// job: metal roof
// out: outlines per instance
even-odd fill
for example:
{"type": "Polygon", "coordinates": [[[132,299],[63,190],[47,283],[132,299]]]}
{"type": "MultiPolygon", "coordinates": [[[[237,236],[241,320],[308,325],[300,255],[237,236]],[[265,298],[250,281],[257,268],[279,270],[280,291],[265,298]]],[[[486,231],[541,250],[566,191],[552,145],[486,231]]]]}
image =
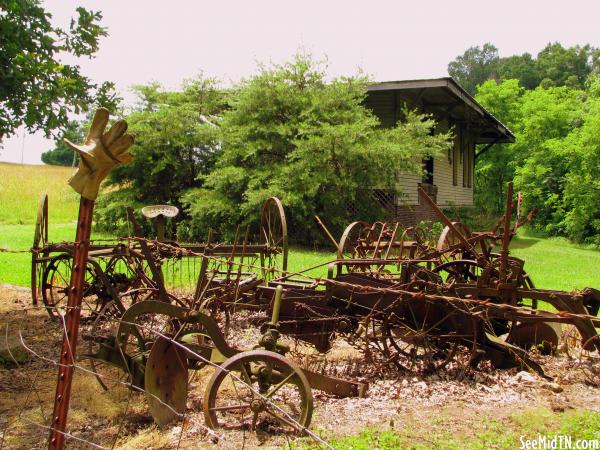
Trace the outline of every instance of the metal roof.
{"type": "Polygon", "coordinates": [[[515,141],[515,136],[508,128],[481,105],[451,77],[446,78],[376,82],[369,84],[367,88],[368,93],[367,100],[376,93],[397,92],[401,98],[413,107],[417,104],[422,106],[424,112],[447,116],[449,120],[456,122],[469,122],[480,130],[476,138],[476,143],[484,144],[495,143],[509,143],[515,141]]]}

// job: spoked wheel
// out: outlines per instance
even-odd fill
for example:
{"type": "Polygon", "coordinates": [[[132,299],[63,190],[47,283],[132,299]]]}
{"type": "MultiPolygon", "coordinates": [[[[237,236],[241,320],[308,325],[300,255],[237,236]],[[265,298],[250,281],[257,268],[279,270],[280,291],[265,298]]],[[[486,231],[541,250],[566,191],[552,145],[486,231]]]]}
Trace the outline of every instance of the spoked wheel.
{"type": "Polygon", "coordinates": [[[148,353],[153,343],[158,337],[175,336],[181,327],[181,324],[187,310],[178,306],[157,301],[147,300],[135,304],[126,311],[120,319],[116,334],[116,344],[120,347],[122,352],[130,356],[148,353]]]}
{"type": "Polygon", "coordinates": [[[144,269],[142,260],[134,256],[123,254],[117,254],[112,256],[107,262],[104,270],[107,277],[118,293],[129,292],[128,298],[130,303],[124,306],[127,307],[143,298],[148,298],[151,291],[145,288],[153,288],[153,283],[146,275],[144,269]]]}
{"type": "Polygon", "coordinates": [[[87,354],[92,372],[94,372],[96,379],[104,391],[112,391],[114,388],[128,384],[128,374],[117,364],[112,364],[104,360],[100,360],[92,357],[101,353],[102,346],[107,345],[115,345],[112,339],[115,335],[121,323],[124,308],[127,308],[136,302],[151,299],[156,295],[156,290],[149,288],[144,288],[140,289],[134,289],[120,294],[119,298],[121,307],[120,307],[113,301],[107,302],[95,318],[89,334],[84,337],[87,342],[87,354]]]}
{"type": "Polygon", "coordinates": [[[309,426],[313,409],[313,400],[311,388],[302,370],[295,364],[277,353],[261,350],[254,350],[237,354],[226,361],[217,369],[207,385],[203,406],[206,423],[209,427],[244,430],[261,430],[278,433],[300,434],[309,426]]]}
{"type": "MultiPolygon", "coordinates": [[[[66,314],[73,261],[72,256],[68,254],[62,254],[50,259],[43,276],[42,287],[42,299],[47,311],[51,318],[57,319],[66,314]]],[[[81,308],[81,318],[93,317],[98,313],[102,306],[94,291],[94,284],[96,277],[95,269],[89,262],[86,267],[83,288],[83,296],[81,308]]]]}
{"type": "Polygon", "coordinates": [[[280,200],[275,197],[271,197],[266,200],[263,206],[261,214],[260,237],[260,242],[266,247],[266,251],[261,253],[261,271],[264,279],[269,280],[283,276],[287,270],[288,254],[288,242],[287,223],[284,209],[280,200]]]}
{"type": "Polygon", "coordinates": [[[37,305],[42,292],[42,280],[47,264],[47,259],[50,253],[47,251],[48,239],[48,194],[43,194],[40,200],[34,234],[34,239],[31,251],[32,253],[31,282],[32,301],[33,305],[37,305]]]}
{"type": "Polygon", "coordinates": [[[461,314],[460,309],[451,305],[442,305],[438,302],[420,300],[413,303],[409,301],[406,308],[408,313],[401,319],[392,314],[383,322],[381,331],[383,352],[388,361],[404,372],[423,374],[432,374],[444,369],[452,370],[457,376],[463,376],[468,368],[477,348],[477,327],[472,317],[468,314],[461,314]]]}
{"type": "Polygon", "coordinates": [[[458,259],[460,260],[455,260],[444,263],[434,268],[433,272],[437,273],[443,278],[446,283],[470,283],[477,282],[484,269],[477,261],[458,259]]]}

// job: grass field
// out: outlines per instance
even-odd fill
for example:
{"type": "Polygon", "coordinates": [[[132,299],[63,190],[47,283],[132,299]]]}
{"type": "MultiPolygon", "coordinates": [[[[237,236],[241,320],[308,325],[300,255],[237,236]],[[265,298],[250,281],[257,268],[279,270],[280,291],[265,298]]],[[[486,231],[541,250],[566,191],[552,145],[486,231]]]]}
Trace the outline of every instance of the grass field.
{"type": "MultiPolygon", "coordinates": [[[[537,287],[546,289],[571,290],[587,287],[600,287],[600,251],[576,245],[560,238],[541,238],[525,232],[518,236],[512,243],[511,254],[526,261],[526,268],[537,287]]],[[[14,253],[0,252],[0,284],[4,283],[29,286],[31,263],[30,253],[14,253]]],[[[0,224],[0,248],[25,251],[30,249],[33,241],[34,225],[0,224]]],[[[334,253],[295,247],[290,250],[289,271],[298,272],[334,259],[334,253]]],[[[51,242],[56,242],[73,240],[75,235],[75,223],[58,224],[50,222],[49,238],[51,242]]],[[[308,273],[314,276],[326,276],[326,268],[322,267],[308,273]]],[[[107,239],[112,237],[101,233],[94,233],[92,239],[107,239]]]]}
{"type": "Polygon", "coordinates": [[[72,168],[56,166],[23,165],[7,163],[0,163],[0,224],[34,224],[36,220],[38,203],[41,196],[45,191],[49,196],[49,218],[51,223],[61,224],[77,220],[77,209],[79,201],[79,195],[68,185],[67,180],[73,172],[72,168]]]}
{"type": "MultiPolygon", "coordinates": [[[[55,166],[37,166],[0,163],[0,248],[12,250],[29,250],[32,244],[39,197],[45,191],[49,196],[49,238],[52,243],[74,239],[78,205],[78,195],[68,186],[67,181],[73,169],[55,166]]],[[[511,249],[512,255],[524,259],[526,263],[526,269],[532,277],[537,287],[550,289],[571,290],[591,286],[600,288],[600,251],[576,245],[562,238],[544,238],[525,231],[514,240],[511,249]]],[[[28,286],[30,277],[30,254],[0,253],[0,283],[5,283],[28,286]]],[[[325,262],[334,258],[333,253],[293,247],[290,252],[289,270],[296,272],[325,262]]],[[[316,276],[325,276],[326,268],[310,272],[316,276]]],[[[102,234],[94,233],[92,238],[101,239],[110,237],[102,234]]]]}
{"type": "MultiPolygon", "coordinates": [[[[532,439],[539,435],[552,439],[557,435],[571,436],[575,445],[575,440],[600,440],[600,414],[594,411],[572,410],[556,413],[544,407],[516,411],[504,420],[481,417],[479,421],[475,421],[465,430],[458,432],[448,431],[448,423],[452,421],[446,412],[441,412],[439,419],[428,423],[429,430],[425,439],[421,424],[415,423],[413,427],[406,427],[402,430],[382,430],[366,429],[358,434],[335,440],[329,442],[336,450],[368,450],[376,448],[380,450],[414,449],[423,450],[434,448],[441,448],[449,450],[474,449],[511,449],[522,448],[520,439],[532,439]]],[[[320,448],[309,442],[306,446],[298,445],[297,449],[310,450],[320,448]]],[[[545,448],[558,448],[549,446],[545,448]]]]}

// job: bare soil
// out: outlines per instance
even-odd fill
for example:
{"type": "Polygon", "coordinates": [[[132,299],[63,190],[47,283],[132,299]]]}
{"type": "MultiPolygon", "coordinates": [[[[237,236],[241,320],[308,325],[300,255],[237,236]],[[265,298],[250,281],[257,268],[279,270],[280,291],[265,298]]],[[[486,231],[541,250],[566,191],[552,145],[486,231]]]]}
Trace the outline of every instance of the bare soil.
{"type": "MultiPolygon", "coordinates": [[[[550,414],[559,414],[565,410],[600,411],[600,389],[589,383],[577,360],[564,355],[539,358],[551,382],[537,375],[515,370],[489,370],[472,372],[459,382],[442,374],[420,377],[395,375],[368,379],[370,385],[367,397],[339,399],[315,391],[315,408],[311,429],[327,440],[340,438],[358,433],[364,429],[387,430],[410,434],[413,443],[427,447],[437,446],[431,437],[436,433],[447,433],[453,436],[471,437],[491,423],[510,428],[514,423],[516,413],[527,411],[546,411],[550,414]]],[[[105,393],[90,373],[88,362],[82,361],[75,375],[69,417],[69,433],[76,438],[68,440],[67,448],[93,448],[92,444],[104,447],[140,449],[197,448],[281,448],[290,443],[291,438],[239,431],[207,433],[201,409],[205,381],[211,376],[212,369],[206,368],[192,374],[185,421],[160,429],[153,422],[147,408],[144,395],[119,386],[105,393]]],[[[62,335],[60,325],[49,319],[43,307],[32,307],[29,290],[5,285],[0,287],[0,340],[14,346],[22,341],[28,348],[28,359],[18,364],[0,366],[0,448],[20,449],[45,448],[57,374],[56,364],[62,335]]],[[[353,358],[361,359],[353,350],[341,345],[331,353],[332,364],[353,358]]],[[[249,348],[256,336],[256,330],[234,331],[238,346],[249,348]]],[[[311,441],[305,437],[296,442],[297,446],[309,445],[311,441]]]]}

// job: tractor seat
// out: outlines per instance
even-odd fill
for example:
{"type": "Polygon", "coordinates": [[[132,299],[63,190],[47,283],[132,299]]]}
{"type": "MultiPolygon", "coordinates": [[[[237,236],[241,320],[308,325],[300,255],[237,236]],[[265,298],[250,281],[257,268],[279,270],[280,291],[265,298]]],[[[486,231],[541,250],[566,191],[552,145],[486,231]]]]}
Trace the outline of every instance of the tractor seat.
{"type": "Polygon", "coordinates": [[[177,207],[170,205],[152,205],[150,206],[146,206],[141,209],[142,215],[150,219],[155,218],[161,215],[165,217],[172,218],[178,215],[179,211],[177,207]]]}

